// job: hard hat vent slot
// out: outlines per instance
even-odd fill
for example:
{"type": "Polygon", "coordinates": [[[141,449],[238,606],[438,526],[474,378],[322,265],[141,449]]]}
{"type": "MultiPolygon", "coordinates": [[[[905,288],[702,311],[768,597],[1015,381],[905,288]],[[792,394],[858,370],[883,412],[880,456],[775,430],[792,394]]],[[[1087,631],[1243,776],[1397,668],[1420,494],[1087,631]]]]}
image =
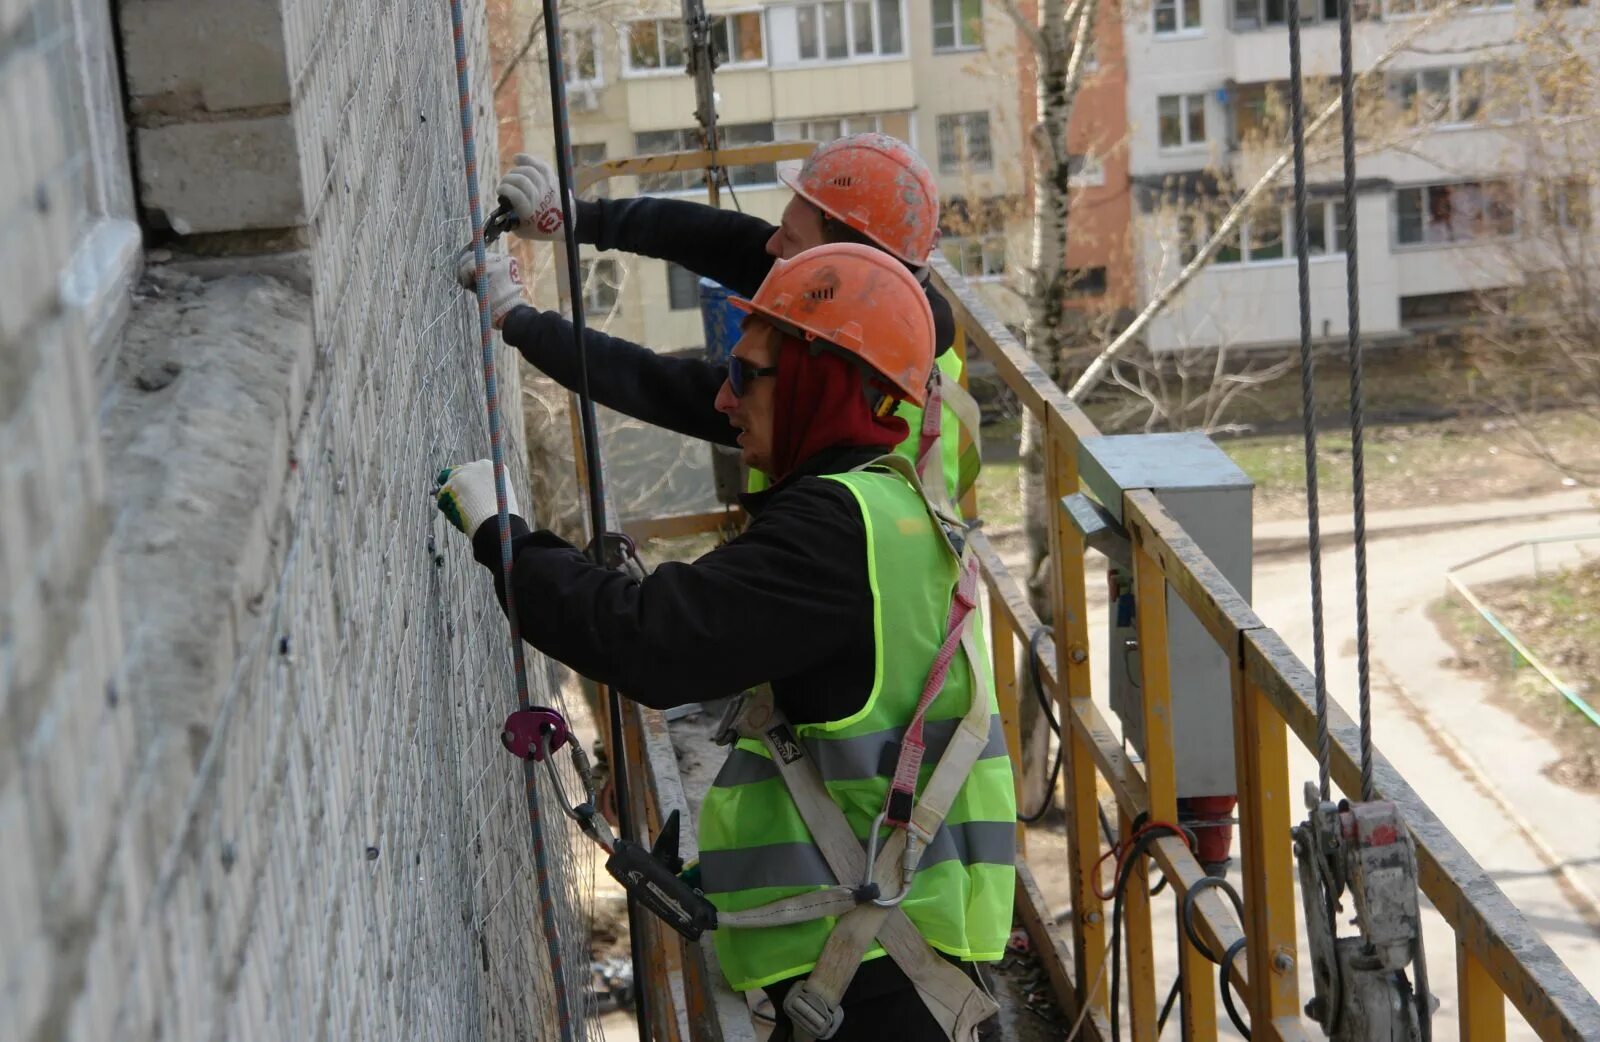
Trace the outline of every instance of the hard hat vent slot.
{"type": "Polygon", "coordinates": [[[834,299],[835,295],[835,288],[830,286],[806,290],[802,295],[804,299],[812,301],[830,301],[834,299]]]}
{"type": "Polygon", "coordinates": [[[835,187],[842,188],[850,188],[855,182],[855,178],[850,175],[838,175],[830,179],[829,184],[835,187]]]}

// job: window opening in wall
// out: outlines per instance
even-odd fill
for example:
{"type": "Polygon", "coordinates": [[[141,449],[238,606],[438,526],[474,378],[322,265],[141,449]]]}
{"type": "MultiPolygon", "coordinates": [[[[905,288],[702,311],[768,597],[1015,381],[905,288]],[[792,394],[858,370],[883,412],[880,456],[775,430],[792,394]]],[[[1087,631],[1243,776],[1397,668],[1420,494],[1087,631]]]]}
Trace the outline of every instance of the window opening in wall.
{"type": "Polygon", "coordinates": [[[1107,269],[1103,265],[1079,269],[1070,269],[1067,274],[1068,295],[1082,297],[1105,295],[1107,289],[1107,269]]]}
{"type": "MultiPolygon", "coordinates": [[[[607,148],[606,143],[572,144],[574,169],[596,166],[607,159],[607,148]]],[[[605,179],[595,183],[585,192],[586,197],[611,199],[611,179],[605,179]]]]}
{"type": "Polygon", "coordinates": [[[1197,31],[1202,27],[1200,0],[1155,0],[1153,8],[1154,32],[1158,35],[1197,31]]]}
{"type": "Polygon", "coordinates": [[[563,31],[565,81],[568,87],[598,87],[603,85],[599,30],[594,28],[576,28],[563,31]]]}
{"type": "Polygon", "coordinates": [[[827,0],[827,2],[777,5],[768,8],[777,60],[807,63],[902,55],[904,51],[901,0],[827,0]]]}
{"type": "Polygon", "coordinates": [[[966,279],[997,279],[1005,274],[1006,264],[1007,238],[1003,231],[976,235],[941,238],[940,247],[945,257],[966,279]]]}
{"type": "Polygon", "coordinates": [[[758,11],[745,11],[713,16],[710,21],[712,42],[719,66],[759,65],[765,62],[765,49],[762,14],[758,11]]]}
{"type": "Polygon", "coordinates": [[[1389,73],[1386,83],[1390,102],[1400,113],[1402,120],[1409,125],[1464,125],[1482,122],[1486,117],[1487,65],[1443,67],[1389,73]]]}
{"type": "Polygon", "coordinates": [[[1398,189],[1395,194],[1397,245],[1423,245],[1472,242],[1509,236],[1516,232],[1514,196],[1509,183],[1497,181],[1418,186],[1398,189]]]}
{"type": "MultiPolygon", "coordinates": [[[[682,20],[671,18],[650,18],[629,22],[627,28],[628,71],[636,72],[680,71],[686,68],[686,52],[682,20]]],[[[720,67],[758,66],[765,63],[764,18],[758,9],[713,15],[710,19],[711,41],[720,67]]]]}
{"type": "Polygon", "coordinates": [[[1082,154],[1068,154],[1069,185],[1083,187],[1100,186],[1104,184],[1105,174],[1103,161],[1097,156],[1082,154]]]}
{"type": "Polygon", "coordinates": [[[628,24],[628,45],[626,50],[629,71],[648,71],[682,69],[686,67],[684,29],[681,20],[660,18],[634,21],[628,24]]]}
{"type": "MultiPolygon", "coordinates": [[[[1425,15],[1440,7],[1444,0],[1383,0],[1382,5],[1383,16],[1391,18],[1418,15],[1425,15]]],[[[1481,10],[1513,7],[1516,0],[1464,0],[1457,9],[1461,11],[1481,10]]]]}
{"type": "Polygon", "coordinates": [[[987,112],[941,114],[937,120],[940,171],[946,173],[957,173],[964,170],[985,171],[992,168],[992,158],[989,117],[987,112]]]}
{"type": "Polygon", "coordinates": [[[580,266],[585,308],[596,313],[609,312],[618,306],[623,272],[618,262],[611,258],[580,258],[580,266]]]}
{"type": "MultiPolygon", "coordinates": [[[[695,150],[701,147],[701,132],[697,127],[678,130],[639,132],[635,133],[635,153],[645,155],[695,150]]],[[[639,176],[639,193],[656,194],[696,190],[704,186],[704,173],[698,169],[643,175],[639,176]]],[[[769,123],[719,125],[722,147],[736,147],[773,141],[773,124],[769,123]]],[[[726,174],[734,187],[751,187],[777,184],[777,168],[775,162],[726,168],[726,174]]]]}
{"type": "Polygon", "coordinates": [[[1178,148],[1202,144],[1206,142],[1205,94],[1162,96],[1158,98],[1158,139],[1161,148],[1178,148]]]}
{"type": "MultiPolygon", "coordinates": [[[[1246,216],[1219,248],[1213,260],[1218,264],[1269,263],[1295,257],[1297,241],[1294,236],[1293,208],[1288,205],[1261,208],[1246,216]]],[[[1308,200],[1307,214],[1308,257],[1328,256],[1343,253],[1347,235],[1343,203],[1330,200],[1308,200]]],[[[1181,263],[1187,264],[1195,258],[1222,217],[1189,212],[1178,215],[1178,227],[1181,263]]]]}
{"type": "MultiPolygon", "coordinates": [[[[935,51],[976,49],[983,47],[983,12],[981,0],[932,0],[932,20],[933,44],[935,51]]],[[[1187,0],[1187,2],[1198,4],[1198,0],[1187,0]]]]}
{"type": "Polygon", "coordinates": [[[1570,177],[1561,179],[1547,180],[1540,185],[1543,217],[1547,226],[1565,231],[1585,231],[1591,228],[1593,222],[1592,187],[1587,177],[1570,177]]]}
{"type": "Polygon", "coordinates": [[[669,261],[666,265],[667,271],[669,309],[674,311],[696,309],[699,305],[699,276],[692,271],[675,263],[669,261]]]}

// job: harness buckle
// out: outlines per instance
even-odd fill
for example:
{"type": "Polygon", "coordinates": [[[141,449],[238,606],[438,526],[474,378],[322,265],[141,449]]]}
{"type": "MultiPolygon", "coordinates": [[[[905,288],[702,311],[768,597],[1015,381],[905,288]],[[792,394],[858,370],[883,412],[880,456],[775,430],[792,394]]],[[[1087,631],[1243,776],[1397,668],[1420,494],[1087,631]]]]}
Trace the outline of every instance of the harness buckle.
{"type": "Polygon", "coordinates": [[[798,983],[789,990],[783,1002],[783,1009],[799,1030],[819,1040],[831,1039],[842,1025],[844,1016],[843,1009],[817,994],[807,979],[798,983]]]}
{"type": "Polygon", "coordinates": [[[739,737],[737,724],[749,696],[746,692],[730,699],[712,736],[713,743],[719,746],[732,745],[739,737]]]}

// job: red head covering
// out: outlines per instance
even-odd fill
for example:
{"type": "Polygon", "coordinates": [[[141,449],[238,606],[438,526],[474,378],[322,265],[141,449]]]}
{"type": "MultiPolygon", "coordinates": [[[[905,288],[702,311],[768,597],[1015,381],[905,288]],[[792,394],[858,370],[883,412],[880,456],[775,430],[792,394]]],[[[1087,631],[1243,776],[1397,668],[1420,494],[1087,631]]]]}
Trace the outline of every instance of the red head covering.
{"type": "Polygon", "coordinates": [[[888,451],[909,436],[908,423],[895,415],[875,417],[872,404],[863,392],[864,369],[843,355],[828,349],[813,350],[799,338],[783,337],[779,352],[774,402],[772,477],[778,480],[821,450],[839,447],[876,447],[888,451]]]}

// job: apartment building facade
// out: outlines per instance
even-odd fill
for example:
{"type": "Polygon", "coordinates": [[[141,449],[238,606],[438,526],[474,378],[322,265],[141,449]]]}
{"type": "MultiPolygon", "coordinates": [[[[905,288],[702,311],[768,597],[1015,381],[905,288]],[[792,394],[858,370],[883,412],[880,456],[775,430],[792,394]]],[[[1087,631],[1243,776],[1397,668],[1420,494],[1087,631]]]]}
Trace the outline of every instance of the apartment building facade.
{"type": "MultiPolygon", "coordinates": [[[[847,133],[875,130],[906,140],[922,154],[937,177],[944,209],[942,249],[957,268],[987,287],[991,301],[1008,319],[1022,320],[1022,297],[1003,286],[1027,262],[1029,246],[1014,26],[997,5],[973,0],[842,0],[754,3],[750,0],[707,0],[720,60],[715,79],[720,130],[725,146],[804,139],[823,142],[847,133]]],[[[612,6],[587,19],[579,8],[565,26],[571,132],[576,163],[693,148],[699,144],[693,81],[686,73],[681,7],[677,0],[654,0],[620,13],[612,6]]],[[[704,343],[695,276],[663,261],[585,250],[585,297],[593,322],[616,334],[670,351],[704,343]]],[[[790,196],[777,163],[731,170],[720,203],[776,223],[790,196]]],[[[702,177],[691,173],[613,179],[595,190],[618,197],[639,193],[704,201],[702,177]]],[[[549,154],[549,103],[535,76],[524,74],[521,105],[530,151],[549,154]]],[[[553,279],[543,279],[542,299],[553,303],[553,279]]]]}
{"type": "MultiPolygon", "coordinates": [[[[1371,78],[1356,109],[1365,146],[1358,160],[1356,214],[1362,330],[1369,343],[1401,343],[1465,320],[1483,291],[1517,284],[1527,269],[1512,256],[1519,246],[1557,232],[1589,234],[1594,187],[1579,175],[1550,170],[1529,144],[1530,125],[1552,116],[1536,93],[1519,102],[1521,83],[1539,77],[1519,40],[1531,11],[1507,2],[1468,2],[1420,25],[1437,5],[1405,0],[1373,0],[1357,5],[1353,43],[1358,74],[1395,52],[1371,78]]],[[[1159,0],[1127,16],[1128,107],[1140,293],[1147,300],[1193,257],[1223,210],[1289,143],[1281,121],[1289,72],[1285,0],[1159,0]]],[[[1276,190],[1148,331],[1152,350],[1272,347],[1299,342],[1295,244],[1286,170],[1276,190]]],[[[1308,230],[1313,338],[1335,340],[1347,335],[1344,213],[1336,121],[1312,152],[1308,230]]],[[[1302,0],[1304,63],[1310,93],[1328,99],[1339,69],[1337,0],[1302,0]]],[[[1583,22],[1592,12],[1575,6],[1564,16],[1583,22]]]]}

